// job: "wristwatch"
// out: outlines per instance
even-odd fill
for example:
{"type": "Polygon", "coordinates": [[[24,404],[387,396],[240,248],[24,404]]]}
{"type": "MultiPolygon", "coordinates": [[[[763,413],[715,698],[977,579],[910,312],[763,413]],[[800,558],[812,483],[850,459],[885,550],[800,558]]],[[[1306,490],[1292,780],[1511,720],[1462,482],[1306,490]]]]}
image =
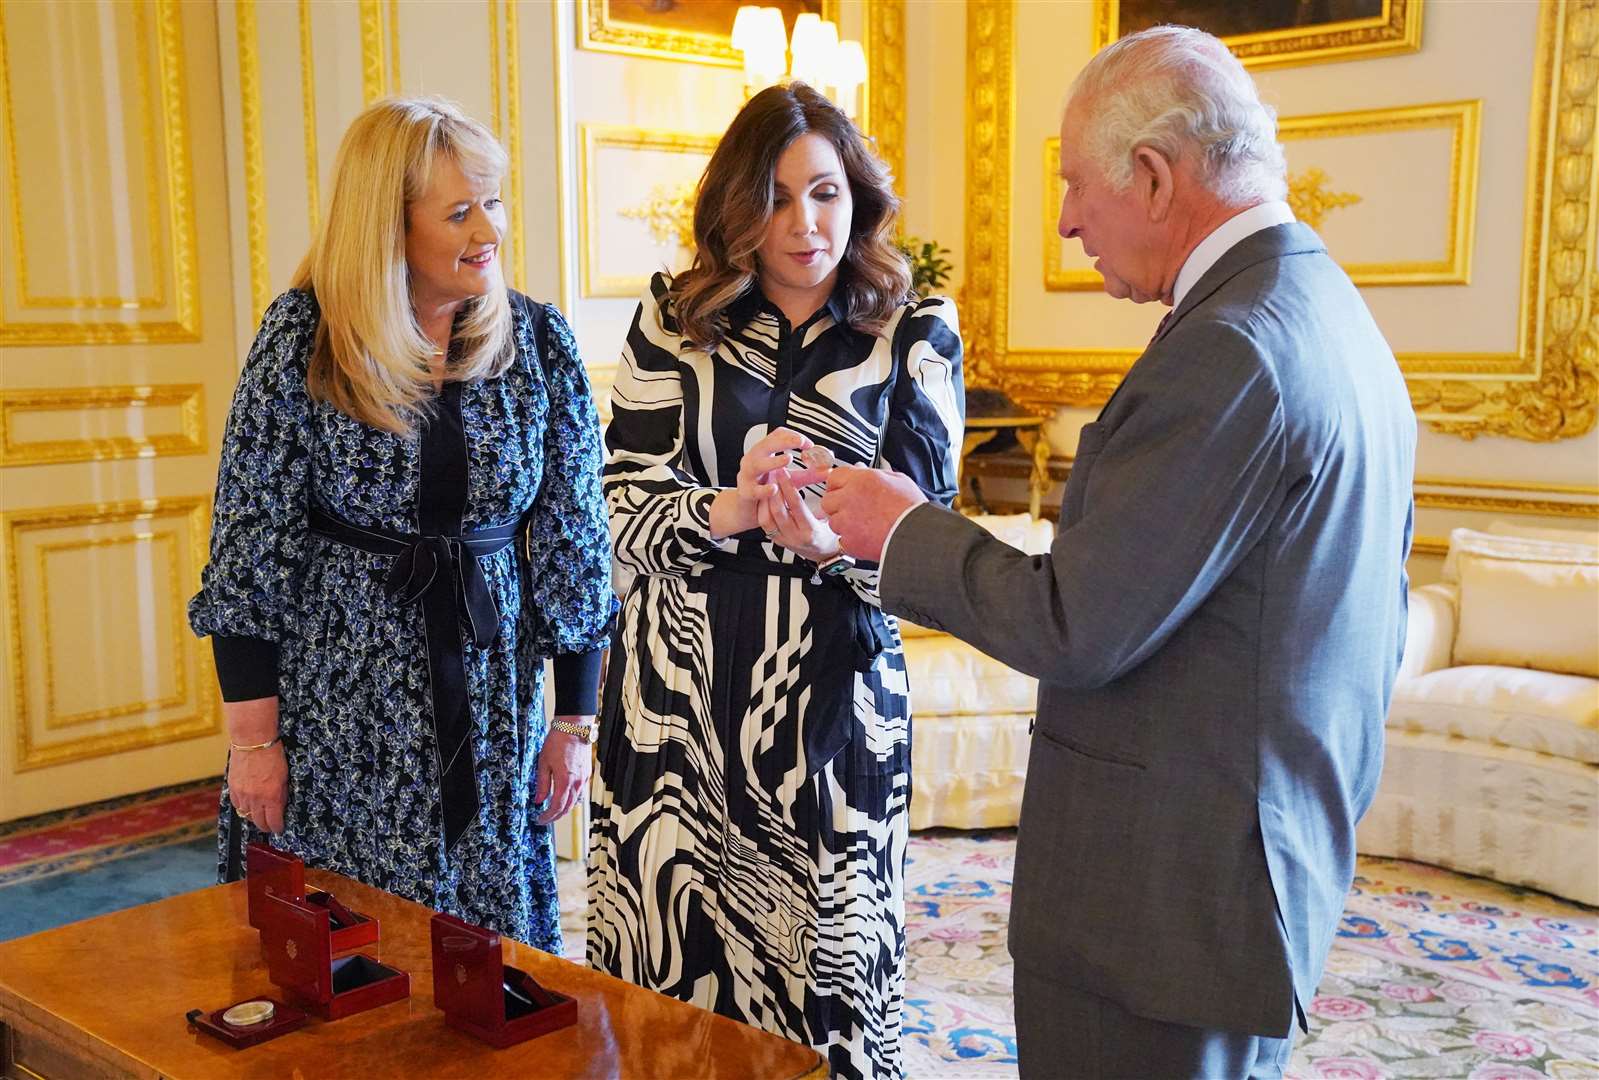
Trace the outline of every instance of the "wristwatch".
{"type": "Polygon", "coordinates": [[[555,718],[550,724],[553,730],[577,737],[586,744],[592,744],[597,741],[598,727],[597,720],[592,719],[585,723],[573,723],[555,718]]]}
{"type": "Polygon", "coordinates": [[[850,556],[840,551],[817,562],[811,580],[812,584],[821,584],[823,578],[838,577],[856,566],[855,560],[850,556]]]}

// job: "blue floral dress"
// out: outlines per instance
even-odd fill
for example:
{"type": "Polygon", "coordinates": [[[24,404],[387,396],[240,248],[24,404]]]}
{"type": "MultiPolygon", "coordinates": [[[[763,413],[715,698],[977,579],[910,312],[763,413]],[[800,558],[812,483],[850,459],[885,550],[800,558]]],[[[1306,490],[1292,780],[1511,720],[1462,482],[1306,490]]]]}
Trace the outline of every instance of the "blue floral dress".
{"type": "MultiPolygon", "coordinates": [[[[556,953],[561,947],[551,829],[536,824],[536,759],[547,728],[541,699],[545,657],[554,657],[557,713],[593,713],[600,657],[615,605],[609,585],[609,540],[599,478],[602,450],[590,388],[570,330],[557,312],[513,294],[515,361],[499,378],[446,383],[416,437],[398,437],[350,418],[307,394],[306,366],[321,313],[311,294],[291,290],[269,306],[238,385],[224,438],[214,510],[210,562],[188,612],[195,633],[212,636],[225,699],[277,696],[290,783],[284,830],[271,841],[306,860],[556,953]],[[454,659],[457,747],[451,750],[436,716],[448,695],[439,687],[441,652],[454,659]],[[475,547],[451,541],[443,519],[463,538],[498,527],[513,540],[475,547]],[[471,795],[451,822],[445,794],[454,782],[471,795]],[[440,445],[454,458],[441,468],[440,445]]],[[[224,789],[219,840],[226,862],[230,813],[224,789]]]]}

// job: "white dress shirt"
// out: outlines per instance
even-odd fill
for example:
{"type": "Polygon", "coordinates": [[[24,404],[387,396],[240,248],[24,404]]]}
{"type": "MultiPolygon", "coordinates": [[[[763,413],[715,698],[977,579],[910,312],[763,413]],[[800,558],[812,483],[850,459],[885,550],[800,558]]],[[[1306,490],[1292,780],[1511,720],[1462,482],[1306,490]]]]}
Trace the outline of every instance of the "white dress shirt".
{"type": "MultiPolygon", "coordinates": [[[[1173,288],[1172,311],[1180,306],[1184,297],[1207,271],[1213,267],[1229,249],[1255,233],[1270,227],[1290,223],[1296,220],[1290,206],[1284,201],[1267,201],[1245,210],[1228,219],[1209,234],[1192,250],[1179,271],[1173,288]]],[[[886,565],[890,545],[897,530],[907,515],[921,504],[916,504],[902,512],[891,527],[885,539],[880,566],[886,565]]]]}

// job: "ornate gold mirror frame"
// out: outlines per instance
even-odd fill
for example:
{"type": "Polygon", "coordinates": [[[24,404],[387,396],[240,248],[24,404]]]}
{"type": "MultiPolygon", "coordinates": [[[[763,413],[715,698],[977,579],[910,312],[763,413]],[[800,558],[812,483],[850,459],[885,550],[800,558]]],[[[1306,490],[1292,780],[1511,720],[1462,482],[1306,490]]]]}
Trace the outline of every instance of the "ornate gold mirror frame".
{"type": "MultiPolygon", "coordinates": [[[[1593,429],[1599,409],[1599,279],[1595,273],[1599,172],[1594,167],[1595,126],[1599,115],[1599,1],[1552,0],[1541,5],[1534,73],[1517,351],[1510,353],[1399,353],[1417,415],[1437,431],[1469,438],[1486,433],[1547,442],[1581,435],[1593,429]]],[[[968,8],[966,280],[961,301],[969,383],[1001,387],[1016,400],[1044,413],[1060,406],[1095,406],[1104,403],[1139,354],[1137,349],[1011,348],[1007,339],[1013,148],[1013,0],[970,0],[968,8]]]]}

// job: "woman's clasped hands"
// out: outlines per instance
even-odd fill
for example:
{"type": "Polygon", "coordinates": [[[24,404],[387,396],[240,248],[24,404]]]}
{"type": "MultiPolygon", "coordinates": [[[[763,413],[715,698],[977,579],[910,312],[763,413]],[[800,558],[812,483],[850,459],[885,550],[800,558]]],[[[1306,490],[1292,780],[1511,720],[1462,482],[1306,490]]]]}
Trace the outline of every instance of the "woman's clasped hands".
{"type": "Polygon", "coordinates": [[[741,460],[737,490],[740,501],[754,508],[754,524],[773,542],[812,562],[825,559],[839,552],[839,540],[824,517],[807,505],[799,489],[825,479],[831,467],[831,454],[800,433],[780,426],[752,445],[741,460]],[[789,467],[797,461],[803,464],[799,469],[789,467]]]}

